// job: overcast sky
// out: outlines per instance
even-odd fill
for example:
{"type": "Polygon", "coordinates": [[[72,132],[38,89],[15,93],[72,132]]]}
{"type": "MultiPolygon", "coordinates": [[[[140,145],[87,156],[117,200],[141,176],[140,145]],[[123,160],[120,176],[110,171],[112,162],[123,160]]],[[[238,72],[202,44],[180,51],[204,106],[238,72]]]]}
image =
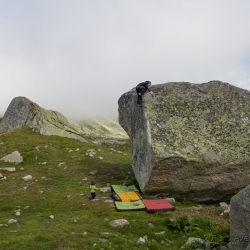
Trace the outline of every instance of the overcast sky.
{"type": "Polygon", "coordinates": [[[120,96],[134,87],[139,83],[150,79],[153,85],[172,81],[181,82],[203,83],[212,80],[220,80],[250,91],[250,0],[244,0],[239,1],[231,0],[74,0],[0,0],[0,116],[2,116],[13,98],[19,96],[24,96],[46,109],[59,111],[71,120],[100,116],[118,116],[118,106],[117,102],[120,96]]]}

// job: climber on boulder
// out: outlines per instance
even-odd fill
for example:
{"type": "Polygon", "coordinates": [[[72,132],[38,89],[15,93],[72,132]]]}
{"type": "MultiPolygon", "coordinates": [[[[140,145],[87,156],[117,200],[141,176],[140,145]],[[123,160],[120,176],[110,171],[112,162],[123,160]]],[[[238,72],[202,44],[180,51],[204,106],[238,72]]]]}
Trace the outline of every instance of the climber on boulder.
{"type": "Polygon", "coordinates": [[[137,106],[142,106],[142,96],[147,92],[145,91],[149,91],[151,93],[153,92],[148,88],[151,86],[151,82],[149,81],[144,81],[146,82],[139,83],[136,87],[137,97],[138,95],[137,102],[137,106]]]}

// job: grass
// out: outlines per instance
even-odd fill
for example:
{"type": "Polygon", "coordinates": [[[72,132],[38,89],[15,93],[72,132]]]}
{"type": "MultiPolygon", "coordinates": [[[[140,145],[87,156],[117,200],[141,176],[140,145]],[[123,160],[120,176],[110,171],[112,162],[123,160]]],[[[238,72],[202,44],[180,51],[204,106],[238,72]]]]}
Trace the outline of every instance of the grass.
{"type": "Polygon", "coordinates": [[[215,205],[199,205],[184,201],[175,203],[176,208],[175,212],[160,212],[153,214],[143,211],[117,212],[112,203],[104,202],[110,199],[111,192],[104,193],[97,191],[98,201],[90,202],[89,184],[92,180],[96,181],[98,187],[103,187],[109,184],[123,184],[125,179],[129,185],[137,184],[130,165],[131,157],[131,149],[130,142],[124,145],[113,148],[92,143],[91,141],[84,143],[71,139],[52,136],[44,136],[33,132],[27,128],[0,135],[0,158],[18,149],[24,160],[21,164],[6,163],[0,160],[0,168],[7,167],[16,167],[17,172],[0,171],[8,179],[4,181],[0,180],[0,225],[0,249],[9,250],[19,249],[32,250],[36,249],[43,250],[107,249],[150,249],[154,250],[168,249],[172,250],[179,249],[187,241],[188,237],[208,237],[212,242],[215,237],[227,237],[230,219],[220,216],[221,208],[215,205]],[[188,216],[200,229],[186,233],[175,232],[168,227],[167,222],[171,219],[177,219],[181,216],[188,216]],[[131,223],[123,228],[112,228],[108,223],[116,219],[126,219],[131,223]],[[96,154],[93,159],[85,154],[88,149],[95,149],[96,154]],[[146,244],[141,246],[136,244],[137,240],[147,235],[146,244]],[[21,178],[29,174],[34,178],[30,181],[25,181],[21,178]],[[17,219],[17,224],[9,224],[8,219],[17,219]],[[166,231],[163,235],[155,235],[156,232],[166,231]],[[21,213],[20,217],[15,215],[17,208],[21,213]],[[93,169],[97,171],[96,175],[89,174],[93,169]],[[148,223],[152,223],[155,227],[150,227],[148,223]],[[104,159],[98,159],[100,155],[104,159]],[[53,215],[54,219],[49,218],[53,215]]]}

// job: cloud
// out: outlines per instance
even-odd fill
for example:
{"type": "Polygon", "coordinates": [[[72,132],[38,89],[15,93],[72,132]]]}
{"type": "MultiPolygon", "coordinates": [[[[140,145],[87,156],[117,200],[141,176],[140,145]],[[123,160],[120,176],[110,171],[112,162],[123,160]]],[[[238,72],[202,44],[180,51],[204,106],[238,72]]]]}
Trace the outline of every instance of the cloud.
{"type": "Polygon", "coordinates": [[[151,80],[153,84],[175,81],[184,81],[196,83],[201,83],[213,80],[221,80],[245,89],[250,89],[250,32],[249,1],[236,2],[232,0],[222,0],[200,1],[196,0],[184,1],[123,0],[91,1],[84,0],[68,1],[64,0],[24,1],[0,1],[0,23],[1,27],[0,42],[0,67],[1,71],[0,78],[1,89],[0,108],[0,116],[4,113],[12,99],[17,96],[24,96],[35,102],[46,109],[57,110],[70,119],[99,116],[118,116],[118,109],[117,102],[120,96],[141,82],[147,80],[151,80]]]}

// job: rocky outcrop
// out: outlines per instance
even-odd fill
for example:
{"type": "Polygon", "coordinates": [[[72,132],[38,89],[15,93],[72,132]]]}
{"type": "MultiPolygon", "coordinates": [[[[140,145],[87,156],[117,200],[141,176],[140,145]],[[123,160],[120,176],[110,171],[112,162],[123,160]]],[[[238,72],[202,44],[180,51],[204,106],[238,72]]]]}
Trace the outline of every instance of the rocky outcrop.
{"type": "Polygon", "coordinates": [[[250,249],[250,205],[249,207],[250,199],[250,185],[247,186],[247,187],[243,189],[238,193],[234,196],[232,198],[230,202],[231,209],[230,210],[230,250],[245,250],[250,249]]]}
{"type": "Polygon", "coordinates": [[[119,122],[132,140],[132,164],[135,175],[142,191],[149,194],[160,194],[173,197],[179,200],[185,199],[196,202],[206,202],[229,201],[232,196],[250,183],[250,92],[219,81],[213,81],[202,84],[194,84],[185,82],[160,84],[150,87],[154,94],[147,93],[143,98],[143,107],[136,107],[136,101],[137,97],[134,89],[122,95],[119,100],[119,122]]]}
{"type": "Polygon", "coordinates": [[[121,145],[126,143],[129,139],[128,135],[120,125],[117,118],[115,119],[97,118],[93,120],[83,121],[78,122],[77,125],[81,131],[84,136],[90,139],[95,143],[100,144],[104,144],[112,146],[121,145]]]}
{"type": "Polygon", "coordinates": [[[70,124],[66,117],[65,117],[60,113],[55,111],[47,110],[41,107],[37,104],[24,97],[15,97],[11,102],[7,110],[4,115],[2,120],[0,124],[0,134],[8,132],[28,126],[34,130],[32,131],[38,132],[43,135],[54,135],[59,136],[76,139],[82,141],[82,142],[86,141],[81,135],[79,130],[74,126],[70,124]]]}

